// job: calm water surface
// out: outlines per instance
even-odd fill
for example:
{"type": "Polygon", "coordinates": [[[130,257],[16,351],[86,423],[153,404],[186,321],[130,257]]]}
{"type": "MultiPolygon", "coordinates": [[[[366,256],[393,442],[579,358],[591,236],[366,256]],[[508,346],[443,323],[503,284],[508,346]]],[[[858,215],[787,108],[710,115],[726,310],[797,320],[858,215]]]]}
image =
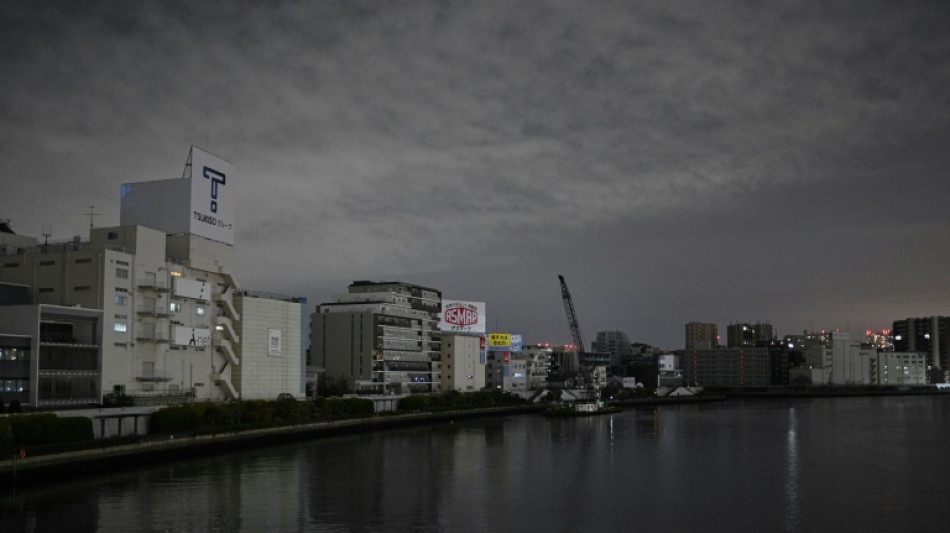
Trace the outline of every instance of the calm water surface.
{"type": "Polygon", "coordinates": [[[160,464],[38,488],[0,494],[0,532],[17,531],[387,531],[565,531],[728,531],[745,532],[950,531],[950,396],[738,401],[702,405],[661,407],[656,425],[651,409],[637,409],[607,416],[565,420],[522,414],[281,445],[215,457],[160,464]]]}

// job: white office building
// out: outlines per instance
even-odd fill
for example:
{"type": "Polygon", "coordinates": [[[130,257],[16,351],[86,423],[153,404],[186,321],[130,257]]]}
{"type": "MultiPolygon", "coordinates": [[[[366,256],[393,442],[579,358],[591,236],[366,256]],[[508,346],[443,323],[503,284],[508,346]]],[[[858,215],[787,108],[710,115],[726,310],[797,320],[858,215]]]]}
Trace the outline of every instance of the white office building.
{"type": "Polygon", "coordinates": [[[234,273],[234,165],[193,147],[182,178],[122,185],[120,226],[91,228],[88,240],[26,245],[7,236],[0,263],[0,281],[29,286],[33,304],[62,306],[101,310],[101,362],[98,397],[112,392],[132,397],[138,403],[166,403],[197,400],[266,399],[285,393],[303,397],[305,372],[303,350],[304,299],[247,291],[238,287],[234,273]]]}

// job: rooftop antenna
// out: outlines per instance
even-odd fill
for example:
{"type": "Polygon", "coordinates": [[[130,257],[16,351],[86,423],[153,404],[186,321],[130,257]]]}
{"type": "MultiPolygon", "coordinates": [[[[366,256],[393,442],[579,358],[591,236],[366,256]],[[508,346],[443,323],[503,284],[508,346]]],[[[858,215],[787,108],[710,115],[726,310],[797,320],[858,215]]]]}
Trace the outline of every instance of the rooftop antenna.
{"type": "Polygon", "coordinates": [[[89,217],[89,227],[91,231],[94,227],[94,218],[95,216],[99,216],[102,214],[96,213],[95,214],[94,207],[95,206],[90,205],[89,207],[89,211],[90,212],[85,215],[89,217]]]}
{"type": "Polygon", "coordinates": [[[192,158],[193,146],[189,150],[188,156],[185,165],[182,176],[182,179],[187,179],[191,178],[192,172],[192,158]]]}
{"type": "Polygon", "coordinates": [[[42,228],[42,234],[44,237],[44,246],[48,246],[48,240],[52,233],[51,225],[44,224],[42,228]]]}

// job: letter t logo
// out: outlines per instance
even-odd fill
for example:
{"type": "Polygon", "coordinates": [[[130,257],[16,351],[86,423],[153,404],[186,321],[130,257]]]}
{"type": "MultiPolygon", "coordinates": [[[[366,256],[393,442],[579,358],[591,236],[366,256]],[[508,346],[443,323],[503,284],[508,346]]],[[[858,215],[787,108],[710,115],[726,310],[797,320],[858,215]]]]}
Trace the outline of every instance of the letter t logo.
{"type": "Polygon", "coordinates": [[[203,177],[211,180],[211,197],[212,199],[210,205],[211,212],[216,213],[217,211],[218,184],[225,185],[225,175],[209,167],[205,166],[203,169],[203,177]]]}

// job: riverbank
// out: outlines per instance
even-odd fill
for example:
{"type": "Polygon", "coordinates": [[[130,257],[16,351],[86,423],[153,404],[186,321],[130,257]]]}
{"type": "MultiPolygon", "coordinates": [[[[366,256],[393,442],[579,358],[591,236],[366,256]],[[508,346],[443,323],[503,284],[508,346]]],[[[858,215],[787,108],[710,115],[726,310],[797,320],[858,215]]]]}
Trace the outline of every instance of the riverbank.
{"type": "Polygon", "coordinates": [[[20,486],[40,483],[65,477],[92,474],[138,465],[145,461],[174,460],[297,440],[350,433],[368,432],[416,425],[442,423],[469,418],[510,414],[542,412],[544,405],[519,405],[515,406],[439,412],[426,412],[380,416],[284,426],[231,433],[226,432],[208,435],[186,434],[149,435],[139,437],[137,442],[111,446],[105,440],[102,447],[58,454],[33,456],[26,450],[22,459],[18,456],[0,461],[0,485],[13,482],[20,486]]]}

